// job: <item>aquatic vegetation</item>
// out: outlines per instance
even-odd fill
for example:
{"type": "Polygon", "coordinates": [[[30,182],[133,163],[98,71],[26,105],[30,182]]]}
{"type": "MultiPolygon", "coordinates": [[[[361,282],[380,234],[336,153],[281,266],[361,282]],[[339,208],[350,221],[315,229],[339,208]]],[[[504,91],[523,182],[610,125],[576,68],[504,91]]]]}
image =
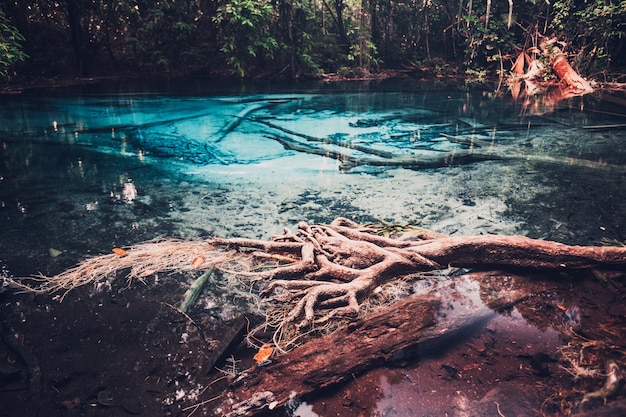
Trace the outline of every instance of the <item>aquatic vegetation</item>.
{"type": "MultiPolygon", "coordinates": [[[[181,311],[186,312],[191,306],[195,304],[200,294],[209,280],[214,270],[210,269],[205,272],[193,282],[189,289],[185,292],[184,296],[179,308],[181,311]]],[[[197,269],[197,266],[194,266],[192,261],[192,267],[197,269]]],[[[204,257],[198,257],[203,259],[204,263],[204,257]]]]}

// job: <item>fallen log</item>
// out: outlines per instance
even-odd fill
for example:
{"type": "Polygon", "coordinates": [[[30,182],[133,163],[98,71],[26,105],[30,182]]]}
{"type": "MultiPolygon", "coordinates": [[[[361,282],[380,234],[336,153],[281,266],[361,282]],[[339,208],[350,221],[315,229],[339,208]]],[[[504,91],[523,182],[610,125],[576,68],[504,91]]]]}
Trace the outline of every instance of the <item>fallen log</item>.
{"type": "Polygon", "coordinates": [[[439,315],[441,301],[439,297],[414,295],[353,323],[329,335],[314,340],[276,359],[275,363],[264,367],[256,367],[248,371],[248,376],[223,397],[223,403],[215,406],[228,417],[249,416],[284,405],[293,398],[304,396],[350,379],[372,368],[394,360],[403,360],[428,351],[429,347],[440,347],[444,341],[453,338],[471,326],[484,322],[494,315],[493,311],[483,306],[458,311],[454,314],[439,315]]]}
{"type": "Polygon", "coordinates": [[[425,271],[442,270],[448,267],[495,267],[549,269],[577,269],[603,267],[626,267],[626,247],[571,246],[559,243],[528,238],[523,236],[505,236],[491,235],[429,238],[416,240],[398,240],[378,236],[373,229],[363,227],[347,219],[337,218],[329,226],[300,224],[297,236],[288,231],[271,242],[248,239],[213,239],[211,244],[243,248],[258,248],[270,253],[282,253],[286,243],[301,243],[300,258],[286,265],[279,265],[266,271],[249,274],[254,278],[265,283],[260,295],[276,298],[289,307],[284,321],[297,324],[298,329],[308,328],[317,321],[336,315],[353,317],[358,315],[361,303],[379,286],[396,277],[425,271]]]}
{"type": "Polygon", "coordinates": [[[565,54],[557,45],[557,39],[543,39],[540,45],[541,50],[549,59],[552,67],[559,80],[565,84],[570,90],[572,95],[582,95],[593,92],[594,90],[589,83],[578,74],[570,65],[565,54]]]}

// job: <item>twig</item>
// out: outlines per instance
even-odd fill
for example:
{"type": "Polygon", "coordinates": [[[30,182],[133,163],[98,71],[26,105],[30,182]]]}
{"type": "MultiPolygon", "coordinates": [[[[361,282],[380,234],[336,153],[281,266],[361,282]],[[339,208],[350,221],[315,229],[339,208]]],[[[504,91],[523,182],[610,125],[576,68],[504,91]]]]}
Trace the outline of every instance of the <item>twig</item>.
{"type": "Polygon", "coordinates": [[[497,408],[497,412],[500,417],[506,417],[500,410],[500,406],[498,402],[494,402],[497,408]]]}

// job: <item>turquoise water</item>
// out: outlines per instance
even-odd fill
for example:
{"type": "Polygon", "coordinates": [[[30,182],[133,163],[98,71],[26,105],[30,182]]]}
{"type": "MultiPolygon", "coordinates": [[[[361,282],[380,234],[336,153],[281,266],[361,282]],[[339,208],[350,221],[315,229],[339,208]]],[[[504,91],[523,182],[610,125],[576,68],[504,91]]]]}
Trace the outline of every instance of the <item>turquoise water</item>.
{"type": "Polygon", "coordinates": [[[34,268],[52,272],[81,257],[159,236],[197,237],[206,235],[268,237],[301,220],[325,223],[340,215],[360,221],[384,220],[421,225],[451,234],[517,233],[581,244],[597,242],[602,238],[624,240],[623,227],[626,216],[624,192],[626,130],[622,125],[626,112],[611,95],[600,93],[557,102],[514,102],[505,94],[474,87],[429,85],[405,81],[368,84],[316,84],[282,88],[270,85],[209,87],[193,85],[149,89],[85,87],[79,92],[68,90],[43,94],[27,93],[3,97],[0,107],[0,233],[0,258],[6,268],[17,274],[32,273],[34,268]],[[63,252],[63,257],[49,259],[50,248],[63,252]]]}
{"type": "MultiPolygon", "coordinates": [[[[202,238],[208,236],[268,238],[301,221],[328,222],[341,215],[362,223],[380,220],[418,225],[451,235],[520,234],[574,244],[600,244],[603,239],[623,241],[626,218],[626,110],[619,95],[603,92],[556,102],[545,97],[516,103],[505,93],[484,88],[390,81],[373,83],[321,84],[289,86],[255,85],[89,86],[78,89],[3,96],[0,110],[0,273],[17,277],[57,273],[88,257],[158,237],[202,238]]],[[[439,415],[456,409],[472,415],[520,415],[563,410],[603,383],[600,379],[580,382],[567,374],[565,354],[558,353],[569,340],[573,352],[577,341],[567,329],[577,315],[584,335],[622,347],[621,326],[611,320],[623,317],[622,282],[565,275],[531,278],[496,272],[479,282],[456,276],[436,291],[448,307],[442,318],[472,307],[489,318],[467,327],[436,352],[421,352],[417,360],[378,368],[337,388],[336,395],[287,407],[287,415],[326,415],[321,410],[345,414],[347,401],[367,415],[439,415]],[[509,310],[494,313],[484,303],[493,295],[529,295],[509,310]],[[597,334],[615,325],[617,333],[597,334]]],[[[181,295],[194,276],[153,276],[142,285],[127,287],[121,281],[101,292],[76,291],[61,305],[52,297],[2,294],[7,322],[42,361],[44,407],[58,413],[111,411],[99,398],[102,393],[137,402],[138,391],[145,407],[176,410],[212,396],[208,392],[197,398],[197,392],[209,384],[208,373],[198,372],[209,338],[221,338],[210,326],[238,316],[240,306],[221,291],[208,290],[190,313],[203,329],[203,340],[163,301],[181,295]],[[182,370],[188,374],[156,395],[150,378],[160,379],[182,370]],[[122,392],[130,368],[139,379],[122,392]],[[153,361],[162,364],[159,370],[141,369],[153,361]]],[[[128,401],[118,409],[136,413],[138,404],[128,401]]],[[[430,287],[428,281],[419,281],[414,291],[430,287]]],[[[30,403],[11,400],[16,411],[30,403]]],[[[600,354],[591,365],[602,373],[600,354]]],[[[0,344],[7,359],[16,357],[0,344]]],[[[593,356],[601,347],[585,350],[593,356]]]]}

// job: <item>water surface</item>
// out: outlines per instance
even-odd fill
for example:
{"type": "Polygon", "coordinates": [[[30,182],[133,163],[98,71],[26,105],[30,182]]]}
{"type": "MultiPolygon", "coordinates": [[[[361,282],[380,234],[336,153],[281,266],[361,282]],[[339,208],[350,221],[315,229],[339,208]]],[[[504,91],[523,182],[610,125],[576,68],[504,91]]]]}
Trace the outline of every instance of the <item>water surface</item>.
{"type": "MultiPolygon", "coordinates": [[[[625,241],[626,203],[626,130],[624,126],[626,111],[610,94],[600,92],[555,103],[545,101],[519,102],[484,88],[389,81],[365,84],[274,86],[184,86],[147,89],[87,87],[81,90],[4,96],[0,104],[0,263],[4,275],[55,274],[88,256],[159,237],[199,238],[209,236],[268,238],[301,221],[328,222],[341,215],[363,223],[378,221],[418,225],[453,235],[496,233],[525,235],[576,244],[599,244],[603,240],[625,241]]],[[[409,370],[365,376],[361,381],[379,393],[371,415],[385,415],[419,409],[425,412],[444,412],[446,403],[476,411],[502,401],[503,391],[497,391],[503,368],[511,378],[519,378],[520,357],[547,354],[556,360],[556,347],[561,341],[549,322],[567,322],[565,313],[587,303],[587,310],[603,318],[598,307],[611,293],[605,286],[593,300],[559,281],[558,285],[548,282],[540,289],[552,297],[503,315],[495,315],[491,324],[454,343],[447,354],[426,358],[409,370]],[[428,388],[434,382],[442,385],[439,394],[428,388]],[[454,394],[469,386],[474,392],[454,394]],[[455,369],[470,385],[451,373],[455,369]],[[444,383],[451,379],[454,390],[444,383]]],[[[207,293],[206,312],[223,318],[225,301],[207,293]]],[[[39,307],[16,307],[11,298],[4,304],[25,317],[39,307]]],[[[377,397],[356,382],[360,400],[377,397]]],[[[535,384],[535,374],[518,384],[535,384]]]]}
{"type": "Polygon", "coordinates": [[[228,95],[225,87],[181,95],[174,92],[79,93],[5,96],[0,105],[1,172],[0,209],[3,238],[2,259],[20,269],[19,257],[44,256],[50,246],[62,251],[96,252],[161,235],[196,236],[208,235],[268,237],[301,220],[320,222],[344,215],[359,221],[383,220],[417,224],[448,233],[520,233],[583,244],[606,238],[623,240],[621,227],[625,217],[623,141],[626,129],[611,127],[593,129],[589,127],[620,125],[626,110],[606,101],[600,93],[561,102],[555,107],[532,108],[482,89],[388,82],[384,83],[252,90],[236,88],[228,95]]]}

